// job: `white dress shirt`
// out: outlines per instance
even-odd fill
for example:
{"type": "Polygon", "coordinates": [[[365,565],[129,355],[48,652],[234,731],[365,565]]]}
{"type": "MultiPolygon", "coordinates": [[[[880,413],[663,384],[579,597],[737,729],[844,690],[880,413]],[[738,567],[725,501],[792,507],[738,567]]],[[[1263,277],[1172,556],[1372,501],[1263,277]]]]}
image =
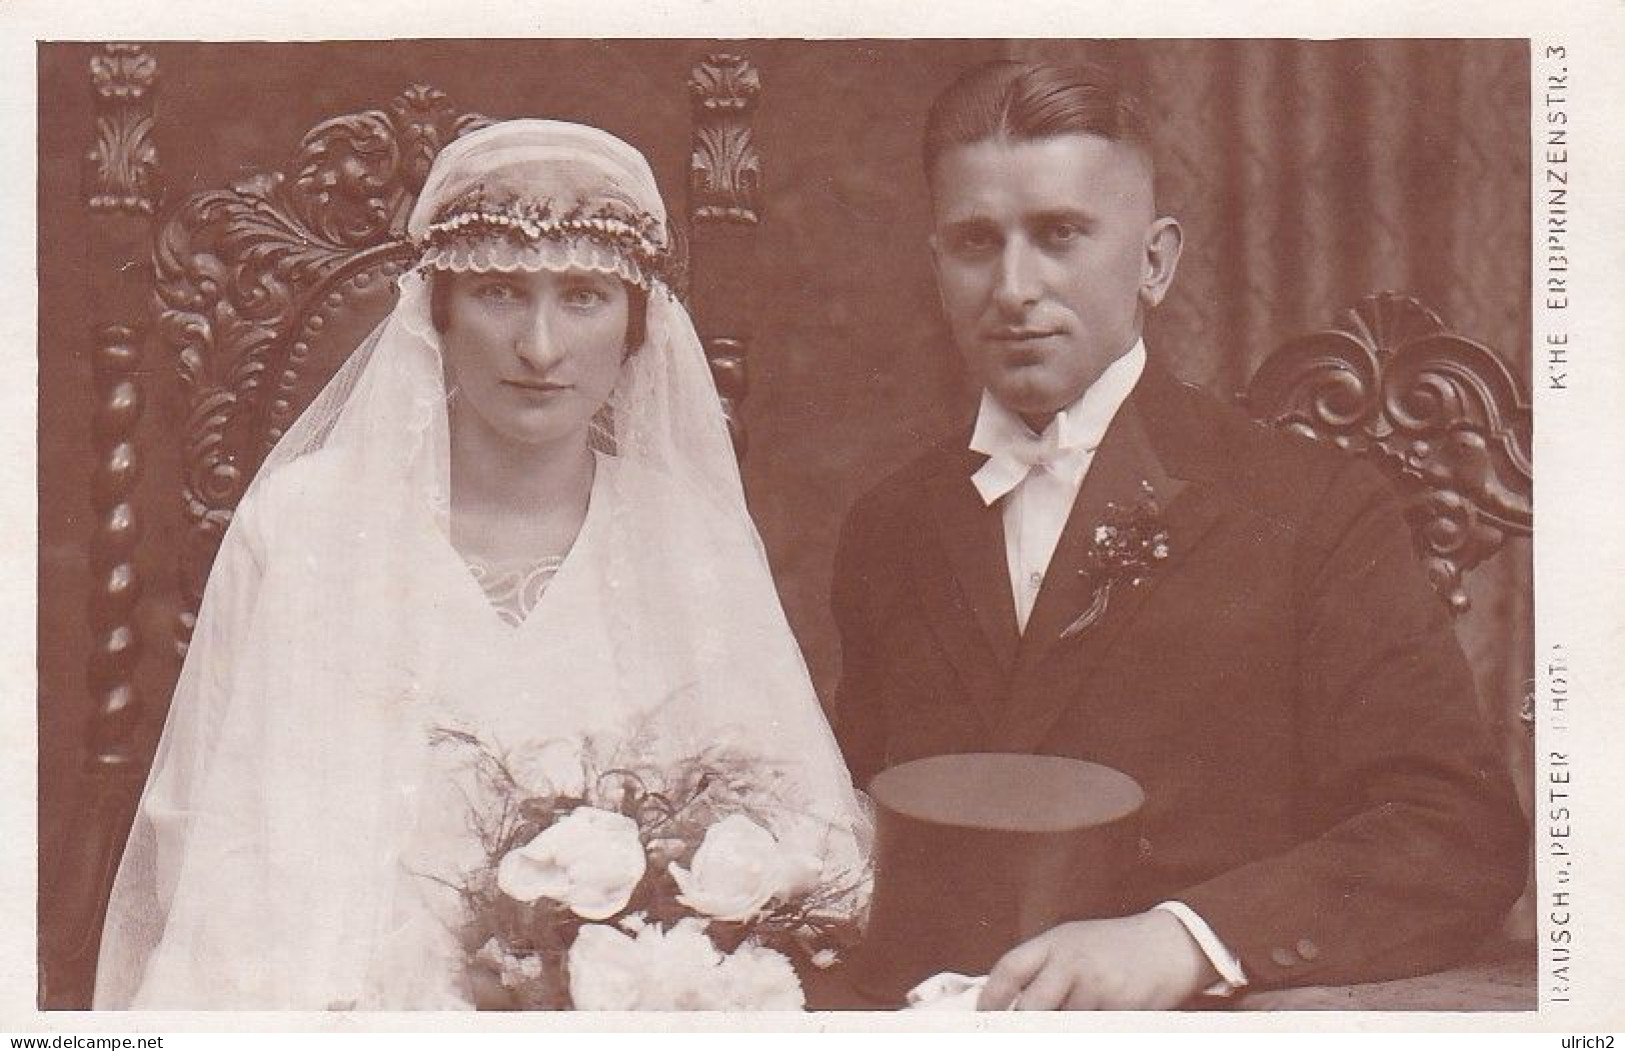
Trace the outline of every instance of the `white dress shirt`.
{"type": "MultiPolygon", "coordinates": [[[[987,506],[1001,500],[1006,557],[1019,631],[1024,631],[1042,585],[1046,571],[1096,451],[1113,419],[1141,376],[1147,359],[1143,342],[1138,342],[1125,354],[1112,363],[1078,399],[1057,413],[1041,434],[1034,434],[1025,422],[984,390],[969,448],[990,458],[973,474],[972,481],[987,506]]],[[[1224,996],[1248,983],[1238,959],[1197,914],[1182,902],[1170,901],[1155,906],[1177,916],[1221,977],[1206,993],[1224,996]]]]}
{"type": "Polygon", "coordinates": [[[1137,342],[1131,350],[1111,364],[1075,402],[1058,412],[1041,435],[1035,435],[1022,419],[985,391],[969,448],[990,458],[971,478],[988,506],[1001,498],[1006,552],[1019,629],[1024,631],[1049,563],[1094,454],[1112,420],[1142,374],[1146,359],[1143,343],[1137,342]]]}

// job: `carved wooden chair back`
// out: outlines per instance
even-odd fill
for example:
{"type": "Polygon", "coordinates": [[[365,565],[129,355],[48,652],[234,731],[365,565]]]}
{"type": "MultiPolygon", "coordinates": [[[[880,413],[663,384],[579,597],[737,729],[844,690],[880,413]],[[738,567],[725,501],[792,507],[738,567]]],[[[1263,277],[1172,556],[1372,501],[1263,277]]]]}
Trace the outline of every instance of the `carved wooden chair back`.
{"type": "Polygon", "coordinates": [[[1466,573],[1500,550],[1508,536],[1530,536],[1532,526],[1531,411],[1522,386],[1501,359],[1483,345],[1450,331],[1437,314],[1410,296],[1379,292],[1346,309],[1332,327],[1289,340],[1264,360],[1240,400],[1255,417],[1337,445],[1373,462],[1399,489],[1418,550],[1436,591],[1455,615],[1465,612],[1471,603],[1463,583],[1466,573]]]}
{"type": "MultiPolygon", "coordinates": [[[[414,259],[404,224],[434,158],[445,144],[491,120],[459,109],[443,92],[414,84],[382,108],[338,116],[309,130],[286,165],[186,199],[159,227],[154,255],[153,357],[177,369],[187,405],[179,449],[185,536],[178,539],[181,579],[172,628],[175,645],[146,648],[163,669],[141,668],[151,694],[166,696],[188,643],[211,564],[235,507],[267,453],[353,349],[394,304],[394,280],[414,259]]],[[[701,303],[690,302],[738,445],[744,444],[737,409],[744,396],[747,326],[715,305],[740,298],[730,285],[751,269],[732,258],[752,252],[761,166],[751,132],[760,78],[748,60],[718,53],[696,64],[686,87],[693,115],[686,215],[671,200],[673,225],[688,257],[684,296],[699,290],[701,303]]],[[[41,1001],[52,1007],[87,1007],[105,902],[147,766],[158,715],[141,702],[133,660],[126,660],[121,680],[100,691],[88,736],[86,789],[61,856],[46,863],[58,876],[50,911],[73,919],[65,928],[42,925],[41,1001]]],[[[141,654],[133,623],[125,626],[135,657],[141,654]]],[[[164,447],[152,455],[173,459],[178,450],[164,447]]]]}

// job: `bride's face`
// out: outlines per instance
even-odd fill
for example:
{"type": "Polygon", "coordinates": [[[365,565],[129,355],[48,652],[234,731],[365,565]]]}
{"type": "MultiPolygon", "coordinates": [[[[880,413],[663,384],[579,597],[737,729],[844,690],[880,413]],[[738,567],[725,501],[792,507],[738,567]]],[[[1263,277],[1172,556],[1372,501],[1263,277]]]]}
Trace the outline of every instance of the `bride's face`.
{"type": "Polygon", "coordinates": [[[455,384],[457,412],[473,412],[477,423],[510,440],[535,446],[583,436],[594,414],[607,402],[620,373],[628,336],[629,297],[626,287],[616,276],[576,269],[557,272],[441,273],[435,280],[449,282],[442,338],[449,383],[455,384]]]}

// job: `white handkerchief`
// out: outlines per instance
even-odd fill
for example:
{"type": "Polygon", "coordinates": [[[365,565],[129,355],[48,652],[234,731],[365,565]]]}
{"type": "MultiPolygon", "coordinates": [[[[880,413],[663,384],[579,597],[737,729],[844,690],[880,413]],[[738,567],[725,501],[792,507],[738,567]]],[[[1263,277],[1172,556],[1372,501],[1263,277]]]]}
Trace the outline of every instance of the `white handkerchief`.
{"type": "Polygon", "coordinates": [[[980,991],[987,981],[987,977],[971,977],[951,972],[943,972],[926,979],[907,993],[906,999],[909,1010],[947,1011],[975,1011],[980,991]]]}

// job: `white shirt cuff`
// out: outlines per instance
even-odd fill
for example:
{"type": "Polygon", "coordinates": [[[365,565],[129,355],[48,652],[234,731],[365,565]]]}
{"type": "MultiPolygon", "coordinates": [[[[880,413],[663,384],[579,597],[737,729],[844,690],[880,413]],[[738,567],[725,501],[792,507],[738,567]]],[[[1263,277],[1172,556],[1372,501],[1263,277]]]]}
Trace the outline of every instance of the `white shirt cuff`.
{"type": "Polygon", "coordinates": [[[1177,901],[1166,901],[1155,905],[1156,909],[1171,913],[1181,922],[1221,978],[1202,992],[1205,996],[1228,996],[1247,985],[1248,981],[1239,960],[1219,938],[1205,921],[1185,903],[1177,901]]]}

